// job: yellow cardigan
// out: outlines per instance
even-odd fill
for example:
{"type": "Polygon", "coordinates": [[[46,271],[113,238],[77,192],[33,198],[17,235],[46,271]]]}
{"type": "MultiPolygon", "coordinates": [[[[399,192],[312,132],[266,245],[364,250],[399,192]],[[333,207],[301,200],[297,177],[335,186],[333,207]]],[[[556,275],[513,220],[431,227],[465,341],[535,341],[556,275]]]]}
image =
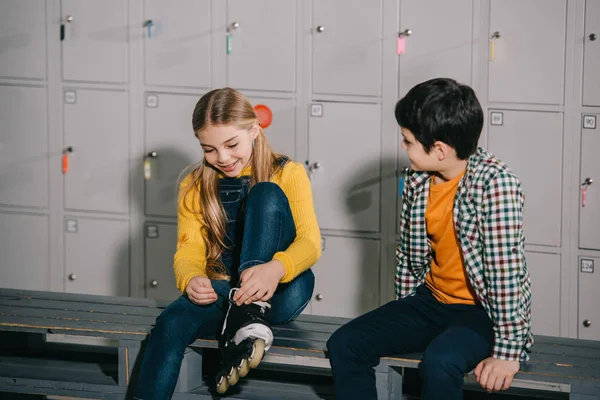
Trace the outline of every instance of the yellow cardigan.
{"type": "MultiPolygon", "coordinates": [[[[274,174],[270,181],[279,185],[287,197],[296,227],[296,237],[293,243],[284,251],[276,253],[272,259],[281,261],[285,269],[285,274],[281,281],[283,283],[291,281],[301,273],[314,265],[321,255],[321,237],[314,209],[311,185],[305,170],[301,164],[289,160],[284,167],[274,174]]],[[[189,212],[183,206],[183,200],[179,195],[178,214],[178,235],[177,248],[174,258],[174,272],[178,289],[184,292],[191,278],[195,276],[206,276],[206,252],[205,239],[202,233],[203,225],[195,214],[189,212]]],[[[201,212],[199,204],[191,204],[193,198],[198,196],[186,196],[185,200],[189,209],[201,212]]],[[[188,175],[182,182],[180,186],[180,191],[189,184],[192,175],[188,175]]],[[[252,174],[250,166],[241,171],[240,176],[252,174]]]]}

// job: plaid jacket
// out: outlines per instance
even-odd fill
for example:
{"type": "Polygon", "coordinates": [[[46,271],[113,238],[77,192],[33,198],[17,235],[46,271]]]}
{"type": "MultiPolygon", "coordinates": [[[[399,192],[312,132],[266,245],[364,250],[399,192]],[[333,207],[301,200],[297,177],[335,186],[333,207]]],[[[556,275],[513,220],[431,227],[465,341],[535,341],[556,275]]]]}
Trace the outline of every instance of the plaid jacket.
{"type": "MultiPolygon", "coordinates": [[[[533,343],[530,320],[531,303],[530,277],[527,270],[524,252],[524,236],[522,222],[524,199],[520,183],[507,166],[491,154],[480,148],[468,161],[466,172],[459,185],[455,199],[453,212],[455,228],[469,280],[480,302],[494,324],[495,340],[492,356],[499,359],[524,361],[529,359],[528,352],[533,343]]],[[[409,170],[405,180],[402,196],[402,207],[400,221],[400,241],[396,250],[397,263],[395,285],[397,299],[414,294],[417,287],[424,282],[425,277],[430,270],[432,253],[426,230],[425,212],[428,199],[431,174],[409,170]]]]}

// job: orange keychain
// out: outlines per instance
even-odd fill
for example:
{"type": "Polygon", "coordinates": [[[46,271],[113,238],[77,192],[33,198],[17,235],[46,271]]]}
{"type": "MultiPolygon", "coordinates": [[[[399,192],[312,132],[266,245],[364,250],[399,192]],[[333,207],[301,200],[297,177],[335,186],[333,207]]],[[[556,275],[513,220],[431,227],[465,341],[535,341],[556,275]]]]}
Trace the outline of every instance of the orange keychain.
{"type": "Polygon", "coordinates": [[[69,168],[69,164],[68,153],[69,153],[73,152],[72,147],[68,147],[64,152],[63,150],[62,161],[62,170],[63,174],[66,174],[67,173],[69,168]]]}
{"type": "Polygon", "coordinates": [[[259,104],[254,107],[254,109],[256,114],[259,122],[259,125],[264,129],[266,129],[271,124],[273,115],[272,112],[269,107],[263,104],[259,104]]]}

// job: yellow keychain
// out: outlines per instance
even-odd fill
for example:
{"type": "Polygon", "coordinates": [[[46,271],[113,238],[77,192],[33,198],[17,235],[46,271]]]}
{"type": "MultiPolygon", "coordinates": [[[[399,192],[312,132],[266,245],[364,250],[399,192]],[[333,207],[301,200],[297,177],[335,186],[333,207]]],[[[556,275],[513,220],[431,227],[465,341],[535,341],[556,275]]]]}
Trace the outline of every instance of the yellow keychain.
{"type": "Polygon", "coordinates": [[[490,41],[490,61],[494,61],[495,55],[495,40],[499,38],[500,38],[500,33],[501,32],[497,31],[490,37],[489,43],[490,41]]]}
{"type": "Polygon", "coordinates": [[[149,180],[151,177],[151,163],[150,159],[146,158],[144,162],[144,174],[145,180],[149,180]]]}

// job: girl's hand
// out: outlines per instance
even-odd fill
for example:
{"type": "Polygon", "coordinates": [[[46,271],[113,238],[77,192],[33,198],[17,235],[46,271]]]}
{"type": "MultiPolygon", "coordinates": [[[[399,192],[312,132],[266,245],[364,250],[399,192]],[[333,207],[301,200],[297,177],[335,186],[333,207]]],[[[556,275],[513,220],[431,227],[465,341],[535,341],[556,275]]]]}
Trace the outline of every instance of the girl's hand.
{"type": "Polygon", "coordinates": [[[186,293],[191,302],[198,305],[207,305],[212,303],[216,301],[218,297],[212,286],[211,282],[208,278],[200,276],[194,276],[189,282],[186,288],[186,293]]]}
{"type": "Polygon", "coordinates": [[[249,304],[255,301],[267,301],[272,297],[280,281],[285,276],[285,270],[283,264],[277,260],[272,261],[249,268],[243,271],[240,276],[241,286],[234,296],[233,300],[239,305],[244,304],[249,304]]]}

